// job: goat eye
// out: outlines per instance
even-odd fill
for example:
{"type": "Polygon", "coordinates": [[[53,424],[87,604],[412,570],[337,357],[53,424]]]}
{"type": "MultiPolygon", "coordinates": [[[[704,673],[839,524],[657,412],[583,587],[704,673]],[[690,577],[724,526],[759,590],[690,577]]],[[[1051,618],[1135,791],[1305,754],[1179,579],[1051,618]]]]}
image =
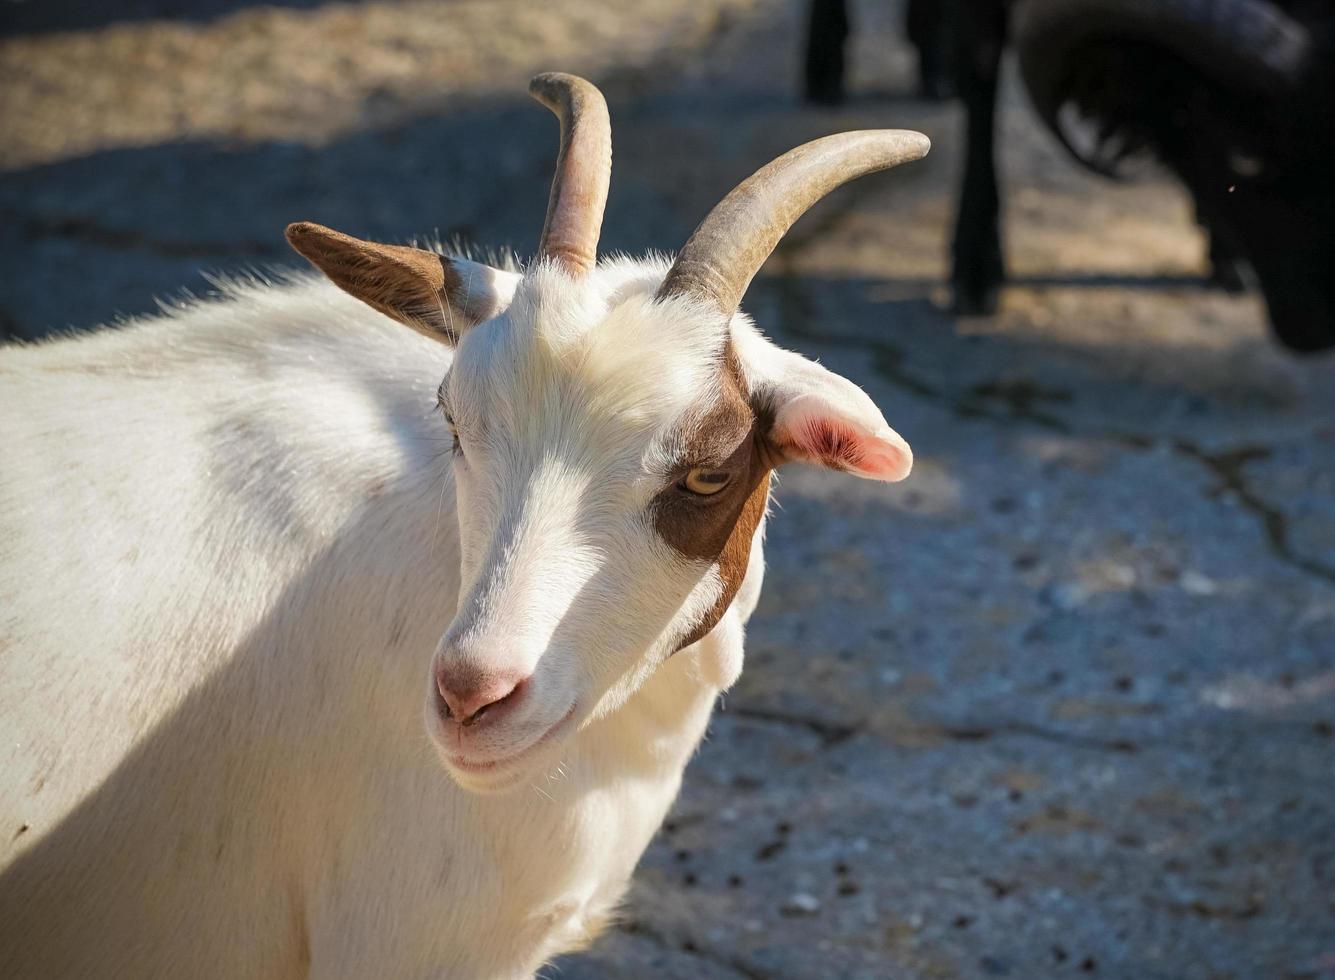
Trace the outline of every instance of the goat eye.
{"type": "Polygon", "coordinates": [[[726,487],[731,480],[732,474],[726,471],[695,468],[687,473],[680,485],[690,493],[705,496],[716,494],[726,487]]]}
{"type": "Polygon", "coordinates": [[[448,412],[444,411],[442,406],[443,412],[447,426],[452,438],[452,451],[456,453],[461,453],[461,446],[457,427],[453,418],[448,412]]]}

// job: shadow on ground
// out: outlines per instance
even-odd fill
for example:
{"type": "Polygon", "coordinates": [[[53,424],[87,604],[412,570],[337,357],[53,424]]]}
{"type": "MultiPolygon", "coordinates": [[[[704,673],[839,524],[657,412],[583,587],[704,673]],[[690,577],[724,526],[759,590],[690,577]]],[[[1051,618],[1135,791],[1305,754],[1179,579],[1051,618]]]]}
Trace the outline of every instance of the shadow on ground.
{"type": "Polygon", "coordinates": [[[0,11],[0,37],[102,28],[115,25],[148,21],[169,20],[203,23],[253,7],[307,9],[322,6],[328,0],[93,0],[8,0],[0,11]]]}

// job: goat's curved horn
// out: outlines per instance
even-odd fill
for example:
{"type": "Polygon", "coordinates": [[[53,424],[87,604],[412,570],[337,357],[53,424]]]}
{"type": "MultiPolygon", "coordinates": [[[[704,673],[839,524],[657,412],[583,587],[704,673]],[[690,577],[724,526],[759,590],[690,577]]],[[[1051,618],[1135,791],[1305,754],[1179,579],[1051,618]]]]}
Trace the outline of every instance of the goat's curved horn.
{"type": "Polygon", "coordinates": [[[609,186],[611,162],[611,138],[609,114],[602,94],[591,82],[573,75],[552,72],[534,76],[529,85],[530,94],[556,114],[560,121],[561,143],[544,226],[539,245],[538,258],[555,258],[573,276],[583,276],[596,262],[597,245],[609,186]]]}
{"type": "Polygon", "coordinates": [[[736,310],[749,283],[791,225],[828,192],[855,178],[922,158],[930,149],[930,140],[920,133],[904,130],[871,130],[842,133],[811,141],[784,154],[746,179],[717,204],[686,242],[656,295],[660,298],[676,295],[693,295],[706,300],[728,315],[736,310]]]}

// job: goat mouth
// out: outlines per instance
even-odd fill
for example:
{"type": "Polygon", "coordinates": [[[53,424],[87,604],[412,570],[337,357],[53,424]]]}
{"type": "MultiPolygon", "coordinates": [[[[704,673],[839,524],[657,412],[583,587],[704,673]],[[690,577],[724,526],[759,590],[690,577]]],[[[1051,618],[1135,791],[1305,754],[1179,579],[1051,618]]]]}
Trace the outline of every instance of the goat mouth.
{"type": "Polygon", "coordinates": [[[462,756],[452,755],[447,756],[450,766],[464,773],[483,776],[502,772],[509,769],[516,763],[532,755],[543,745],[549,742],[573,720],[578,704],[572,704],[565,714],[536,740],[518,751],[500,759],[485,761],[472,761],[462,756]]]}

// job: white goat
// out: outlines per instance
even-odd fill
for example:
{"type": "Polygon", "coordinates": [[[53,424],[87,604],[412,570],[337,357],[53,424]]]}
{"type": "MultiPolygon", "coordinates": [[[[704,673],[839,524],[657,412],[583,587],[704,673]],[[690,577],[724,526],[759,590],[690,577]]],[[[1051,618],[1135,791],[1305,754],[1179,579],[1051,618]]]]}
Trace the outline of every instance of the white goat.
{"type": "Polygon", "coordinates": [[[220,299],[84,337],[4,350],[0,362],[0,704],[8,737],[0,754],[0,977],[19,978],[517,978],[588,940],[612,911],[672,800],[717,696],[740,672],[743,628],[762,583],[761,534],[772,468],[799,459],[886,481],[908,474],[911,450],[855,385],[771,344],[736,307],[748,282],[790,224],[821,195],[850,178],[924,155],[925,137],[893,131],[842,134],[799,147],[744,182],[709,215],[674,262],[594,259],[610,168],[610,130],[601,94],[573,76],[543,75],[530,87],[562,120],[562,148],[538,258],[522,275],[422,250],[365,243],[307,223],[289,228],[291,244],[331,278],[230,284],[220,299]]]}

